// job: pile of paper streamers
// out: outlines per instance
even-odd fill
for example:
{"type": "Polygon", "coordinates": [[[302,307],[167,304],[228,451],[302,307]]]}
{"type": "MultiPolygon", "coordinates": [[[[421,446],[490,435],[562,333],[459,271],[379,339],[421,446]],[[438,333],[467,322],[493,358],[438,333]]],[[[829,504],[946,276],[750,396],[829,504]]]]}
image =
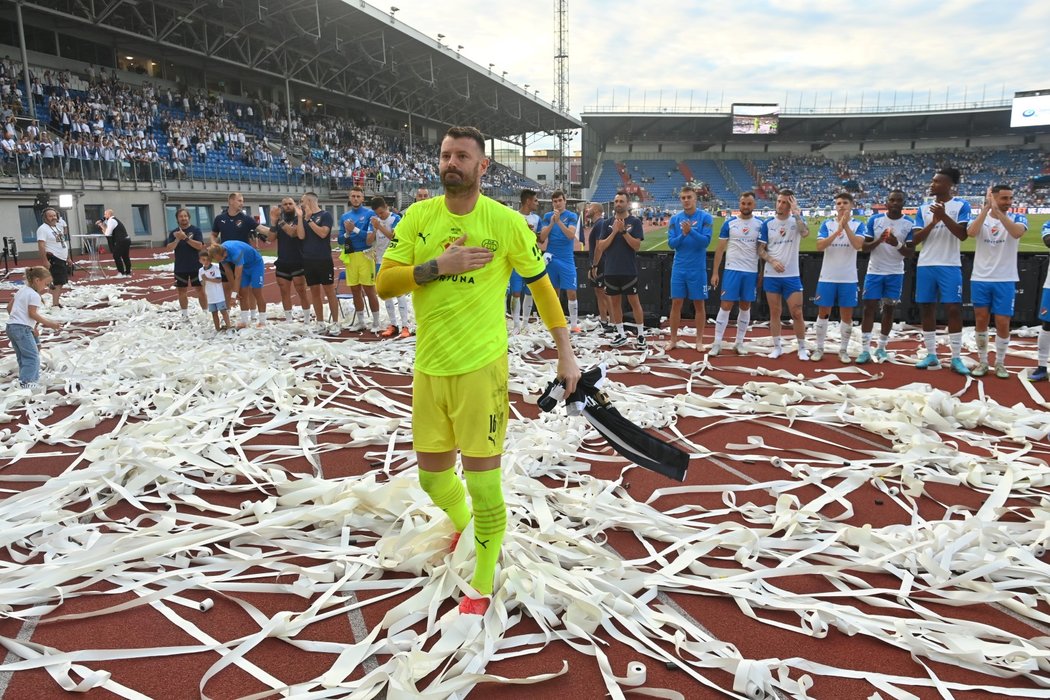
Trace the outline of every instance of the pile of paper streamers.
{"type": "MultiPolygon", "coordinates": [[[[609,394],[624,415],[696,452],[691,471],[724,472],[724,484],[671,486],[638,503],[624,486],[629,467],[613,482],[590,475],[594,464],[624,465],[583,422],[558,412],[527,421],[513,408],[504,464],[509,523],[492,606],[484,618],[459,615],[450,604],[466,590],[473,564],[470,532],[454,554],[447,553],[451,525],[418,485],[410,442],[411,341],[366,342],[315,337],[302,324],[273,321],[265,328],[215,335],[208,314],[182,322],[173,303],[154,305],[115,285],[74,288],[51,316],[71,324],[43,339],[45,394],[12,389],[0,394],[0,458],[10,471],[0,482],[32,480],[14,472],[33,459],[73,454],[71,467],[27,490],[7,490],[0,506],[0,536],[8,563],[0,565],[0,614],[27,621],[70,619],[62,603],[82,595],[133,594],[136,602],[105,605],[81,616],[116,616],[132,605],[149,605],[197,643],[179,647],[63,650],[0,637],[10,654],[0,673],[43,667],[64,690],[106,689],[123,698],[145,697],[92,666],[93,662],[179,654],[214,654],[218,659],[199,680],[203,698],[210,679],[232,664],[249,673],[274,694],[307,698],[462,698],[480,683],[539,683],[572,671],[564,661],[521,679],[486,674],[490,662],[539,653],[556,639],[595,659],[611,696],[683,697],[675,691],[646,687],[646,663],[673,664],[700,686],[734,697],[806,697],[814,675],[863,679],[882,697],[912,698],[908,689],[934,689],[945,696],[974,687],[1015,697],[1045,697],[1050,683],[1046,604],[1050,591],[1047,444],[1050,414],[981,398],[970,402],[923,384],[886,390],[868,387],[869,372],[829,364],[806,378],[778,370],[687,364],[661,352],[612,352],[590,333],[575,341],[584,367],[604,360],[612,373],[649,372],[666,380],[661,388],[613,382],[609,394]],[[672,600],[681,595],[732,598],[743,614],[774,627],[820,638],[833,629],[904,650],[929,672],[923,677],[859,671],[800,658],[744,658],[732,643],[715,638],[672,600]],[[267,637],[332,658],[327,672],[309,682],[290,686],[246,658],[267,637]],[[361,623],[361,607],[405,592],[412,594],[346,644],[311,639],[311,624],[337,616],[361,623]],[[218,598],[240,605],[257,626],[250,634],[219,641],[194,624],[218,598]],[[878,441],[844,440],[835,450],[778,450],[774,440],[780,430],[803,436],[810,422],[878,441]],[[712,452],[678,428],[682,417],[701,425],[751,421],[754,436],[712,452]],[[945,517],[928,521],[918,507],[930,482],[971,490],[982,497],[977,511],[948,503],[945,517]],[[872,489],[900,510],[899,524],[883,527],[855,524],[853,498],[871,498],[872,489]],[[367,446],[366,459],[380,465],[360,477],[326,478],[324,468],[344,446],[367,446]],[[1033,626],[1028,638],[967,619],[966,607],[990,605],[1033,626]],[[267,616],[240,597],[241,593],[300,595],[303,608],[267,616]],[[969,669],[988,678],[980,687],[940,680],[926,662],[932,661],[969,669]],[[661,496],[721,494],[721,508],[659,508],[661,496]],[[604,650],[611,638],[642,656],[619,678],[604,650]],[[648,555],[628,560],[607,543],[612,531],[633,533],[648,555]],[[825,593],[795,593],[777,581],[797,576],[820,577],[825,593]],[[783,472],[774,482],[747,478],[746,464],[759,461],[783,472]],[[1027,677],[1031,689],[996,687],[994,678],[1027,677]],[[116,427],[98,438],[77,437],[107,420],[116,427]],[[534,635],[515,631],[524,616],[541,627],[534,635]],[[869,574],[893,577],[892,587],[872,585],[869,574]],[[73,411],[61,420],[51,415],[62,405],[73,411]]],[[[538,325],[511,340],[511,391],[514,402],[534,398],[553,374],[549,337],[538,325]]],[[[0,360],[0,377],[16,377],[12,354],[0,360]]]]}

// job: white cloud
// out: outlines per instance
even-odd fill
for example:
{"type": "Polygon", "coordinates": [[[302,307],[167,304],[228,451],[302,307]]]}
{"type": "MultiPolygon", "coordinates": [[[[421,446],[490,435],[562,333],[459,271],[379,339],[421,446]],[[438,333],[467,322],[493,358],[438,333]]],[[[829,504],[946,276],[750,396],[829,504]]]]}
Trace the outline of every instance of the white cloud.
{"type": "MultiPolygon", "coordinates": [[[[686,106],[691,90],[695,107],[714,103],[724,94],[726,102],[754,100],[799,104],[826,103],[833,93],[836,106],[849,94],[851,105],[856,105],[863,90],[866,104],[892,103],[894,90],[901,105],[914,93],[924,103],[931,92],[935,103],[963,99],[995,98],[1022,89],[1050,88],[1041,27],[1050,26],[1050,3],[1036,0],[958,0],[953,3],[932,4],[913,0],[881,0],[877,3],[842,2],[838,0],[763,0],[746,4],[676,0],[625,1],[570,0],[570,110],[578,114],[598,100],[608,108],[614,95],[617,107],[624,107],[628,89],[637,108],[644,93],[647,108],[654,109],[662,89],[664,107],[686,106]]],[[[507,79],[539,89],[542,100],[554,98],[554,2],[483,3],[460,0],[398,0],[398,19],[431,36],[445,33],[448,46],[464,45],[463,55],[484,67],[494,62],[496,75],[508,70],[507,79]]]]}

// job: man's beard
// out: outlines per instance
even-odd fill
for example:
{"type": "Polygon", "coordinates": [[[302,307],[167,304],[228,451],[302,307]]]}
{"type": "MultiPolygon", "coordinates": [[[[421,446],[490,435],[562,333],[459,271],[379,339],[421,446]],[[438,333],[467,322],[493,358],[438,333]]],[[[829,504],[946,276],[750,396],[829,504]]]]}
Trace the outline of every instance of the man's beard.
{"type": "Polygon", "coordinates": [[[441,174],[441,181],[446,193],[459,194],[465,193],[471,191],[477,181],[470,178],[467,173],[456,171],[446,171],[441,174]],[[451,175],[459,176],[459,182],[448,182],[446,178],[451,175]]]}

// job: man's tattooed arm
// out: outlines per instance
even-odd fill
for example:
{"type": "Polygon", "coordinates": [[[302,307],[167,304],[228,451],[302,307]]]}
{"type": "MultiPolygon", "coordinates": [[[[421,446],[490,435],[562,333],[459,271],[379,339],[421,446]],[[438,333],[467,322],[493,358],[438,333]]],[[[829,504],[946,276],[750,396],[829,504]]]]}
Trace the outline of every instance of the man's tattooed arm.
{"type": "Polygon", "coordinates": [[[439,277],[438,262],[436,258],[416,266],[413,271],[414,281],[419,285],[423,285],[438,278],[439,277]]]}

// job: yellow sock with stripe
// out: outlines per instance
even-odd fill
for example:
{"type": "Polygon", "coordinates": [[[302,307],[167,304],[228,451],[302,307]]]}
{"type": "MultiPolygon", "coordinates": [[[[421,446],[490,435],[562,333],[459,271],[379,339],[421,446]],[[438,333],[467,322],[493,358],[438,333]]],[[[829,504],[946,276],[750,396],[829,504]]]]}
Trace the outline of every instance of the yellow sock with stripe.
{"type": "Polygon", "coordinates": [[[434,472],[420,469],[418,473],[421,487],[428,493],[434,503],[450,517],[457,532],[463,532],[470,520],[470,512],[466,502],[464,487],[453,466],[444,471],[434,472]]]}
{"type": "Polygon", "coordinates": [[[502,489],[500,468],[483,471],[465,471],[466,483],[471,497],[474,521],[475,546],[477,558],[475,571],[471,584],[476,591],[487,596],[492,594],[494,575],[506,529],[507,515],[502,489]]]}

